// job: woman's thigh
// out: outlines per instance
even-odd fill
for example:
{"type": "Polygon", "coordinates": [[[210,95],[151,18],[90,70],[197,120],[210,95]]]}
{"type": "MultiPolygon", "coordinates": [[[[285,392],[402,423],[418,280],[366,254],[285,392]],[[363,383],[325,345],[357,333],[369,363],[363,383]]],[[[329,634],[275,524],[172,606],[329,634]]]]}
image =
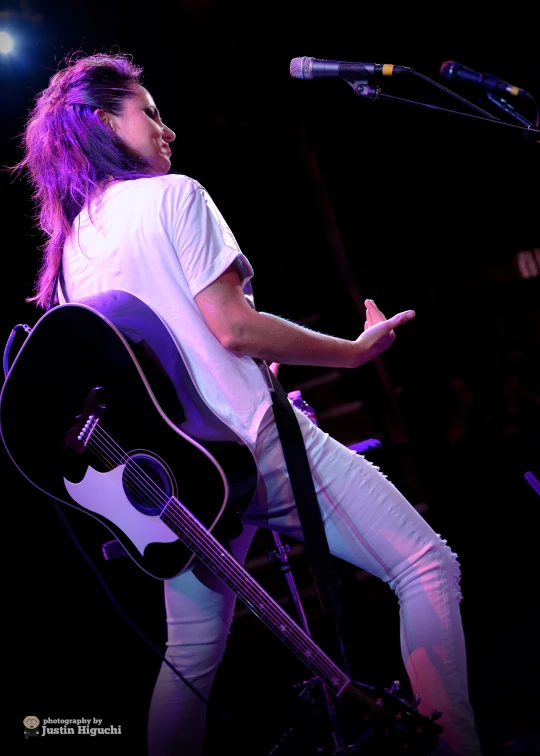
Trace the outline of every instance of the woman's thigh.
{"type": "MultiPolygon", "coordinates": [[[[296,411],[304,439],[313,479],[330,550],[334,555],[389,582],[429,550],[443,545],[431,527],[386,476],[361,455],[351,450],[318,428],[300,412],[296,411]]],[[[261,480],[255,497],[244,515],[244,522],[276,530],[284,535],[303,540],[300,518],[296,508],[276,425],[270,416],[266,416],[260,428],[256,454],[261,480]]]]}

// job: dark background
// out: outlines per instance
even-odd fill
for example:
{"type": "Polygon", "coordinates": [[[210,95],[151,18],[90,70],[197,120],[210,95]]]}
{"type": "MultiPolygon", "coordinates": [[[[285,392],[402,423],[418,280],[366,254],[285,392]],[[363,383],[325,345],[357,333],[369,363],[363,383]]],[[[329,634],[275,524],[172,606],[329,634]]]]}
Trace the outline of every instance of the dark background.
{"type": "MultiPolygon", "coordinates": [[[[534,123],[540,94],[540,71],[532,6],[502,6],[496,13],[480,7],[287,3],[265,4],[204,0],[140,6],[114,1],[76,4],[52,2],[6,3],[0,11],[1,26],[17,36],[17,50],[0,60],[2,88],[1,163],[15,163],[19,135],[32,100],[70,51],[103,52],[115,47],[134,55],[166,123],[177,132],[172,170],[195,177],[210,191],[255,269],[254,289],[257,307],[338,336],[356,338],[364,324],[363,299],[371,296],[388,315],[414,307],[418,318],[400,329],[395,345],[377,361],[352,372],[282,366],[279,377],[287,390],[298,388],[315,407],[321,427],[347,445],[375,438],[381,445],[369,453],[458,554],[462,569],[463,615],[469,655],[470,691],[486,756],[528,749],[538,729],[538,495],[523,477],[531,470],[539,478],[540,346],[540,232],[538,227],[540,143],[517,130],[518,121],[496,109],[479,86],[442,79],[439,66],[448,59],[499,77],[530,92],[533,98],[509,98],[520,114],[534,123]],[[337,79],[301,81],[289,76],[289,61],[300,56],[405,65],[424,75],[377,80],[383,95],[374,101],[356,95],[346,83],[337,79]],[[476,112],[439,88],[445,87],[504,120],[508,127],[455,114],[476,112]],[[455,113],[426,109],[391,97],[436,105],[455,113]],[[529,259],[530,276],[525,278],[517,260],[529,259]]],[[[159,658],[119,614],[65,530],[51,503],[18,474],[3,450],[4,507],[14,517],[5,540],[13,559],[4,583],[12,590],[6,618],[15,640],[15,680],[22,693],[17,714],[54,718],[98,717],[123,728],[121,738],[77,739],[76,752],[145,754],[145,719],[159,658]]],[[[213,693],[214,706],[240,725],[240,736],[211,713],[208,753],[268,754],[290,722],[298,691],[291,687],[308,673],[249,611],[240,605],[213,693]]],[[[397,606],[392,592],[369,576],[339,562],[344,602],[343,635],[355,679],[382,685],[405,677],[399,651],[397,606]]],[[[42,239],[32,225],[29,187],[3,172],[1,179],[3,221],[2,330],[5,344],[15,323],[35,323],[39,314],[29,303],[42,239]]],[[[126,559],[103,561],[99,545],[110,537],[82,515],[77,534],[121,606],[155,647],[164,648],[162,586],[126,559]]],[[[334,641],[314,592],[303,548],[291,542],[290,561],[314,637],[329,650],[334,641]]],[[[279,569],[266,556],[275,543],[261,530],[248,556],[248,570],[291,612],[295,611],[279,569]]],[[[57,737],[36,747],[51,753],[73,751],[73,740],[57,737]]],[[[42,432],[50,407],[45,410],[29,433],[42,432]]]]}

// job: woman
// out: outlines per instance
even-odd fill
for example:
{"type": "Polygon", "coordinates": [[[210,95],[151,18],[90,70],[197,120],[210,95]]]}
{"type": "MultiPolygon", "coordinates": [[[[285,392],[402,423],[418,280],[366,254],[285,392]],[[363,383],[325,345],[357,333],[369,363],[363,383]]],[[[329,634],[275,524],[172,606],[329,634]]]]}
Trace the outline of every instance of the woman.
{"type": "MultiPolygon", "coordinates": [[[[253,269],[206,190],[194,179],[169,173],[174,132],[165,125],[149,92],[141,84],[142,71],[127,56],[102,54],[74,59],[52,77],[29,116],[23,139],[24,157],[15,170],[28,170],[38,211],[38,224],[47,237],[33,301],[43,309],[55,301],[76,301],[114,288],[129,292],[153,307],[168,325],[204,399],[227,430],[240,437],[256,457],[260,477],[256,494],[243,516],[244,531],[230,544],[233,553],[241,562],[259,525],[299,539],[303,538],[272,409],[267,362],[345,368],[355,368],[385,351],[395,339],[395,329],[415,316],[410,310],[386,319],[372,300],[367,300],[365,331],[354,341],[323,335],[253,308],[249,296],[253,269]]],[[[437,755],[479,756],[480,751],[467,690],[466,657],[460,609],[459,567],[456,556],[384,475],[363,458],[336,441],[297,413],[311,467],[331,552],[387,582],[400,599],[401,651],[413,691],[421,698],[420,711],[428,716],[435,710],[443,712],[437,755]]],[[[167,658],[207,699],[224,650],[236,597],[201,564],[164,583],[168,630],[167,658]]],[[[202,753],[206,707],[165,663],[156,682],[149,715],[149,756],[198,756],[202,753]]]]}

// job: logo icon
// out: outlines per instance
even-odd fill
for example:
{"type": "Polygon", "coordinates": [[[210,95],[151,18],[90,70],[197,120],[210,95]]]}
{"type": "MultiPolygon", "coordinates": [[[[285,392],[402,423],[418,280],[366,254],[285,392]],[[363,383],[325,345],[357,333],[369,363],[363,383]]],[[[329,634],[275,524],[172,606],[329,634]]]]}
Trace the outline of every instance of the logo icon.
{"type": "Polygon", "coordinates": [[[24,737],[27,739],[31,737],[35,737],[40,735],[39,729],[40,721],[37,716],[31,715],[27,715],[23,721],[24,728],[24,737]]]}

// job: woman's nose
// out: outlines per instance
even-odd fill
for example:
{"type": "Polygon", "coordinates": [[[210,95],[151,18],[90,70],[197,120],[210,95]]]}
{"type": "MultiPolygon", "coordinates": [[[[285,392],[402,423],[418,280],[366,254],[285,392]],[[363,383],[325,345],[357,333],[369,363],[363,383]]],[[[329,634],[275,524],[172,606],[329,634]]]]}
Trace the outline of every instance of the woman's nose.
{"type": "Polygon", "coordinates": [[[164,125],[163,126],[163,137],[167,142],[171,142],[175,140],[176,136],[175,132],[174,132],[168,127],[164,125]]]}

